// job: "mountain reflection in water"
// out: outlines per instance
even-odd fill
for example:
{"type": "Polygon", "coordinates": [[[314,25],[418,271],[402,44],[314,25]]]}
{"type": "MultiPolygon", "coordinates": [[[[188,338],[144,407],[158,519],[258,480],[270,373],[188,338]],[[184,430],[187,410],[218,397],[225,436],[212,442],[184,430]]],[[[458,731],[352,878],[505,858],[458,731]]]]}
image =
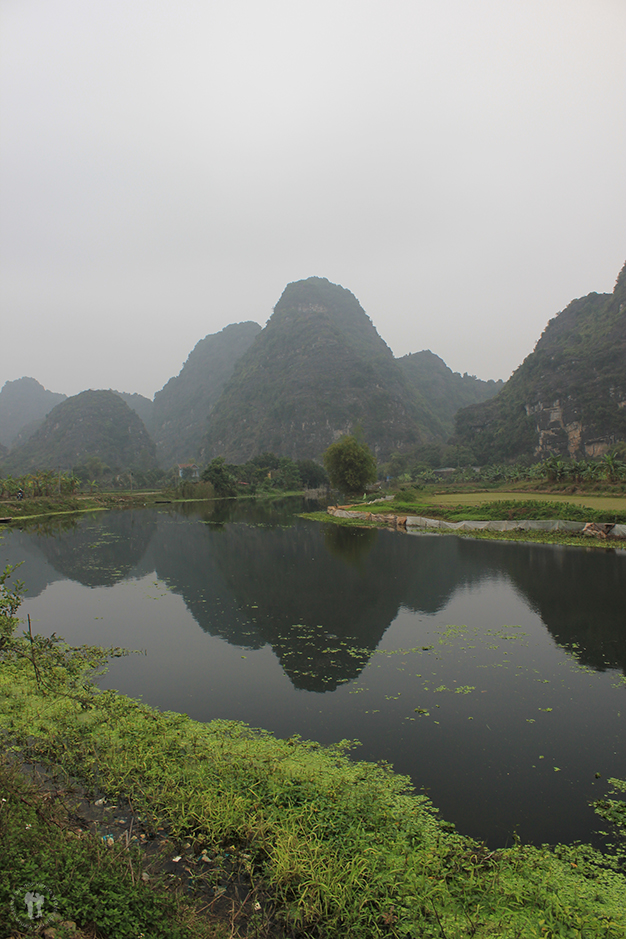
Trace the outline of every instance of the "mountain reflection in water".
{"type": "Polygon", "coordinates": [[[38,632],[63,634],[70,642],[145,648],[148,656],[115,661],[102,682],[164,709],[183,711],[198,719],[237,719],[285,736],[297,734],[327,743],[358,737],[361,759],[386,760],[427,790],[446,818],[494,847],[519,837],[536,842],[593,838],[598,825],[588,803],[604,794],[607,776],[626,777],[623,723],[625,685],[618,676],[626,671],[626,552],[470,539],[457,536],[337,527],[296,517],[300,501],[279,503],[224,501],[95,514],[59,524],[8,530],[0,544],[1,561],[24,562],[18,573],[29,589],[24,607],[38,632]]]}
{"type": "Polygon", "coordinates": [[[599,670],[620,668],[626,675],[626,554],[622,552],[476,540],[436,535],[409,536],[394,532],[313,523],[293,517],[291,507],[267,503],[221,501],[154,510],[103,513],[75,520],[68,531],[66,520],[33,534],[28,527],[11,535],[11,561],[24,560],[19,576],[27,585],[29,597],[36,596],[50,583],[65,577],[87,586],[110,586],[127,578],[155,572],[173,592],[181,595],[200,628],[237,646],[256,650],[269,642],[294,686],[311,691],[328,691],[358,676],[401,608],[430,615],[443,609],[457,589],[495,578],[507,578],[538,615],[558,644],[572,652],[582,664],[599,670]]]}

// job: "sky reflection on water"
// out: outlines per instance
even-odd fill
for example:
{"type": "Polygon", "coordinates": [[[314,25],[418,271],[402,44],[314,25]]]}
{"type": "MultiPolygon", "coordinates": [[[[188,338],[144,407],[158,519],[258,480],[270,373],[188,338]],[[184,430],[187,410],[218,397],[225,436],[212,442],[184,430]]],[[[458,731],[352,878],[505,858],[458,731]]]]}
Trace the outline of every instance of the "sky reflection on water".
{"type": "Polygon", "coordinates": [[[427,791],[444,816],[465,832],[496,846],[510,841],[515,830],[525,841],[591,840],[597,821],[586,803],[604,793],[607,776],[626,776],[622,714],[626,715],[626,685],[620,680],[626,666],[626,555],[548,546],[479,541],[454,537],[339,528],[293,518],[289,507],[230,504],[104,514],[82,518],[62,532],[12,531],[0,545],[3,559],[25,562],[19,573],[30,591],[22,610],[41,633],[57,632],[71,642],[89,642],[147,650],[147,654],[114,661],[103,683],[164,709],[183,711],[196,719],[235,718],[286,736],[296,734],[326,742],[358,737],[360,758],[389,761],[427,791]]]}

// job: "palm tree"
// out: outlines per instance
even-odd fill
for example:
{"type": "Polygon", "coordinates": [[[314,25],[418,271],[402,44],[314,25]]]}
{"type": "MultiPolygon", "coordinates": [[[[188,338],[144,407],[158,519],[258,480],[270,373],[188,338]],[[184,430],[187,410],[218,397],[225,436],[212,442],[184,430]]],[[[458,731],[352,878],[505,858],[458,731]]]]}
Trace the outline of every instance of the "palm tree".
{"type": "Polygon", "coordinates": [[[543,472],[547,479],[551,481],[557,481],[563,478],[566,470],[565,464],[560,456],[552,455],[543,462],[543,472]]]}
{"type": "Polygon", "coordinates": [[[626,464],[619,460],[615,453],[608,451],[604,456],[601,464],[607,479],[612,482],[616,481],[621,477],[623,469],[626,469],[626,464]]]}

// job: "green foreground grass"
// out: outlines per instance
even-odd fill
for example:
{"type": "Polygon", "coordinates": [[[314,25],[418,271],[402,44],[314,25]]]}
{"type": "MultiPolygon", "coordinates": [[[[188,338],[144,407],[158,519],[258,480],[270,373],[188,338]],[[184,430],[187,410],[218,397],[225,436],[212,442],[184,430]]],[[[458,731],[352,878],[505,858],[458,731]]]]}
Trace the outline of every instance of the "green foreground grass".
{"type": "MultiPolygon", "coordinates": [[[[163,713],[113,691],[97,692],[80,663],[87,653],[52,648],[43,641],[37,672],[27,653],[6,658],[0,668],[0,727],[17,748],[112,798],[123,795],[156,826],[165,826],[198,854],[230,847],[261,900],[245,927],[245,936],[336,937],[444,937],[450,939],[465,937],[574,937],[615,939],[626,936],[626,879],[613,862],[585,846],[532,847],[519,844],[494,851],[459,834],[439,819],[429,799],[412,791],[408,779],[394,774],[389,767],[350,760],[346,741],[330,748],[296,738],[283,740],[236,722],[198,723],[181,714],[163,713]]],[[[94,919],[94,906],[77,890],[102,892],[102,910],[117,904],[116,891],[123,890],[112,875],[100,876],[105,862],[92,846],[81,860],[61,844],[47,854],[45,873],[65,920],[94,919]]],[[[206,934],[197,929],[168,932],[162,923],[171,921],[163,897],[147,898],[140,886],[123,899],[128,912],[107,935],[114,939],[148,936],[206,934]]],[[[37,859],[40,845],[32,838],[28,850],[1,815],[3,841],[0,922],[10,922],[10,892],[23,883],[25,869],[37,859]],[[6,837],[19,847],[7,851],[6,837]]]]}
{"type": "MultiPolygon", "coordinates": [[[[26,890],[35,885],[42,890],[49,907],[44,912],[42,925],[54,927],[56,939],[72,939],[76,936],[134,938],[148,935],[153,939],[182,939],[190,934],[186,926],[195,927],[193,911],[178,897],[163,890],[153,890],[142,877],[142,857],[138,847],[117,842],[112,844],[80,828],[58,793],[43,788],[23,774],[15,761],[5,757],[0,763],[0,842],[2,878],[0,889],[0,936],[32,935],[34,923],[29,923],[23,900],[26,890]]],[[[207,935],[198,930],[195,935],[207,935]]]]}
{"type": "Polygon", "coordinates": [[[68,496],[45,496],[32,498],[5,500],[0,501],[0,517],[7,517],[15,521],[48,516],[98,511],[147,505],[166,498],[161,492],[127,492],[118,491],[110,493],[83,494],[68,496]]]}

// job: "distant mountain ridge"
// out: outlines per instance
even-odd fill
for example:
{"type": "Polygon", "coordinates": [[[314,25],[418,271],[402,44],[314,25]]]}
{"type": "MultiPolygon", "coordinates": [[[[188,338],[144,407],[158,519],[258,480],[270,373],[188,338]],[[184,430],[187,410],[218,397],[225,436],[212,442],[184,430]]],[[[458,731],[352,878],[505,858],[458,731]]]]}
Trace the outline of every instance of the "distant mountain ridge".
{"type": "Polygon", "coordinates": [[[452,371],[440,357],[428,350],[406,355],[397,360],[408,382],[422,395],[441,424],[441,434],[448,437],[454,431],[454,416],[460,408],[492,398],[503,386],[503,380],[492,380],[484,381],[466,373],[462,375],[452,371]]]}
{"type": "Polygon", "coordinates": [[[150,421],[148,425],[156,444],[159,463],[167,469],[175,463],[197,458],[207,430],[208,417],[215,406],[227,381],[231,376],[236,363],[246,351],[261,331],[261,327],[255,322],[249,321],[227,326],[218,333],[209,335],[199,341],[189,355],[178,376],[171,378],[155,396],[150,421]]]}
{"type": "Polygon", "coordinates": [[[283,456],[318,459],[327,446],[343,434],[361,430],[365,439],[381,459],[394,450],[414,446],[423,438],[440,434],[439,422],[419,393],[410,387],[391,352],[352,293],[324,278],[313,277],[287,285],[267,324],[241,358],[209,418],[208,430],[202,452],[205,461],[219,455],[233,462],[243,462],[259,452],[270,451],[283,456]]]}
{"type": "Polygon", "coordinates": [[[67,399],[53,408],[46,417],[41,427],[23,444],[11,450],[2,467],[9,472],[20,474],[47,469],[68,469],[96,458],[116,472],[130,468],[153,469],[156,465],[155,447],[140,417],[114,392],[89,390],[67,399]]]}
{"type": "MultiPolygon", "coordinates": [[[[319,276],[287,284],[264,330],[254,321],[233,324],[197,342],[177,376],[170,379],[152,400],[141,395],[111,390],[81,394],[111,395],[130,409],[141,425],[134,425],[133,436],[146,442],[142,459],[150,466],[155,442],[159,465],[166,470],[181,462],[208,462],[213,456],[224,456],[229,462],[243,462],[266,450],[295,459],[319,459],[328,445],[345,433],[360,433],[381,461],[395,452],[407,452],[421,445],[446,440],[452,428],[452,417],[459,407],[493,396],[502,384],[455,373],[429,349],[396,359],[351,291],[319,276]]],[[[46,417],[57,403],[80,399],[51,394],[32,378],[7,383],[0,394],[0,428],[11,441],[7,455],[0,435],[0,458],[3,472],[61,463],[64,467],[94,456],[115,467],[130,459],[136,462],[138,453],[109,447],[101,437],[100,408],[85,406],[73,432],[64,426],[65,442],[53,434],[46,417]],[[20,416],[11,424],[1,419],[9,401],[20,416]]],[[[108,417],[116,425],[123,412],[118,409],[108,417]]]]}
{"type": "Polygon", "coordinates": [[[456,441],[472,449],[479,462],[530,457],[540,459],[553,454],[579,459],[601,456],[616,442],[626,440],[626,263],[620,272],[612,295],[593,293],[573,301],[548,324],[534,350],[517,369],[494,399],[462,410],[456,415],[456,441]]]}
{"type": "Polygon", "coordinates": [[[67,398],[64,394],[50,392],[32,377],[23,377],[13,381],[7,381],[0,391],[0,444],[8,448],[15,444],[19,435],[26,428],[32,425],[32,432],[54,406],[67,398]]]}
{"type": "Polygon", "coordinates": [[[134,393],[120,392],[113,389],[109,389],[119,396],[140,418],[150,432],[152,422],[153,408],[153,401],[150,399],[138,393],[134,393]]]}

